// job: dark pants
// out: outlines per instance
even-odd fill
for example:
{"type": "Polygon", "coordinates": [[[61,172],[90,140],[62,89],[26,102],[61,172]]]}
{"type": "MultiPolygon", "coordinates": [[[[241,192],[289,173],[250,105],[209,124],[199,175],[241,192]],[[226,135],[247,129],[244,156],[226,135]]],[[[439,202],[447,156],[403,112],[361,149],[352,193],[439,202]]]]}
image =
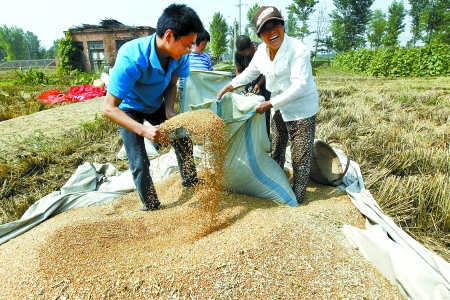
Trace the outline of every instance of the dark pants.
{"type": "Polygon", "coordinates": [[[272,124],[271,157],[279,164],[281,168],[284,168],[286,148],[289,140],[290,142],[293,172],[293,190],[298,203],[300,203],[305,199],[306,193],[306,189],[310,171],[310,164],[312,147],[314,143],[316,120],[316,116],[298,120],[286,122],[283,119],[279,110],[278,109],[272,117],[272,124]]]}
{"type": "MultiPolygon", "coordinates": [[[[158,199],[150,173],[150,164],[145,147],[144,138],[133,132],[119,126],[123,142],[128,158],[133,178],[142,203],[147,206],[153,206],[160,203],[158,199]]],[[[195,163],[193,157],[193,145],[191,139],[187,137],[176,140],[172,144],[174,147],[181,176],[182,184],[186,185],[195,180],[197,176],[196,172],[195,163]]],[[[164,102],[158,110],[151,114],[147,114],[131,110],[125,111],[126,114],[134,120],[142,124],[146,120],[153,125],[158,125],[167,120],[165,113],[165,106],[164,102]]]]}
{"type": "Polygon", "coordinates": [[[270,140],[271,136],[270,138],[270,132],[271,124],[270,126],[271,116],[271,111],[270,109],[265,112],[266,128],[267,134],[270,140]]]}

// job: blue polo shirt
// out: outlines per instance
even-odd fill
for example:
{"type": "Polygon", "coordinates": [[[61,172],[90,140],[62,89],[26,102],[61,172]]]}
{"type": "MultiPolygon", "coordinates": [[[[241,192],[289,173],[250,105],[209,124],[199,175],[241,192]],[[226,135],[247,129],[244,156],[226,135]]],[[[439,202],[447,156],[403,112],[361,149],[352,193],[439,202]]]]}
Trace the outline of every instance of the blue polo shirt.
{"type": "Polygon", "coordinates": [[[123,110],[133,110],[145,113],[153,113],[160,107],[163,101],[163,94],[173,76],[180,77],[185,77],[189,76],[189,55],[185,55],[179,60],[170,59],[167,73],[162,69],[156,51],[156,33],[150,36],[136,39],[124,44],[119,50],[110,79],[107,89],[113,95],[123,100],[119,107],[123,110]]]}

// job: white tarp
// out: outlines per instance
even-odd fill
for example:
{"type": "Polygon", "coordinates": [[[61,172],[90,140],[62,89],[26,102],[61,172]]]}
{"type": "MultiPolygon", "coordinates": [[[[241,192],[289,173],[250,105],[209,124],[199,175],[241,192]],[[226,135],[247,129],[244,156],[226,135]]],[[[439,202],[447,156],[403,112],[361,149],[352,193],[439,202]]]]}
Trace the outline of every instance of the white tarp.
{"type": "Polygon", "coordinates": [[[113,177],[118,174],[117,170],[110,164],[101,165],[97,164],[86,163],[77,168],[76,172],[60,190],[49,194],[32,205],[28,209],[19,220],[4,224],[0,226],[0,245],[36,226],[50,217],[73,208],[75,208],[104,203],[126,194],[133,189],[124,180],[120,181],[124,185],[118,185],[116,189],[112,190],[108,190],[104,189],[101,191],[97,188],[105,173],[113,177]]]}
{"type": "MultiPolygon", "coordinates": [[[[60,213],[75,208],[84,207],[108,202],[135,190],[135,187],[130,170],[121,173],[112,164],[97,164],[87,162],[78,167],[76,171],[61,189],[47,195],[36,202],[29,208],[19,220],[0,225],[0,245],[17,236],[31,229],[47,219],[60,213]]],[[[157,182],[165,178],[171,174],[179,171],[179,169],[173,148],[169,153],[159,156],[151,161],[150,171],[153,181],[157,182]]],[[[194,156],[198,157],[202,151],[198,147],[194,147],[194,156]]]]}
{"type": "MultiPolygon", "coordinates": [[[[358,164],[351,160],[349,170],[343,179],[342,188],[346,189],[347,193],[354,204],[367,219],[368,227],[364,230],[347,225],[342,229],[351,244],[358,248],[364,256],[376,266],[384,276],[400,289],[406,298],[419,300],[428,299],[450,299],[450,264],[427,249],[408,235],[383,213],[369,191],[365,189],[358,164]]],[[[50,217],[70,209],[108,202],[127,193],[135,190],[130,171],[120,173],[111,164],[99,164],[85,163],[77,169],[75,173],[61,189],[61,191],[54,192],[39,200],[27,210],[20,220],[5,224],[0,226],[0,245],[36,226],[50,217]]],[[[172,151],[151,161],[151,175],[155,182],[163,179],[174,172],[178,172],[178,167],[175,155],[172,151]]],[[[347,160],[341,154],[340,159],[344,165],[347,160]]],[[[194,149],[194,156],[202,150],[194,149]]],[[[287,151],[287,160],[289,160],[289,151],[287,151]]],[[[340,149],[333,149],[339,154],[340,149]]]]}
{"type": "MultiPolygon", "coordinates": [[[[381,273],[395,285],[408,299],[431,300],[450,299],[450,264],[415,240],[395,224],[391,218],[385,215],[369,191],[365,189],[359,165],[351,160],[349,169],[343,180],[341,188],[345,189],[352,202],[366,218],[366,229],[364,230],[345,224],[342,229],[350,243],[359,249],[364,256],[379,269],[381,273]]],[[[348,161],[345,155],[340,149],[334,149],[338,155],[343,169],[348,161]]]]}

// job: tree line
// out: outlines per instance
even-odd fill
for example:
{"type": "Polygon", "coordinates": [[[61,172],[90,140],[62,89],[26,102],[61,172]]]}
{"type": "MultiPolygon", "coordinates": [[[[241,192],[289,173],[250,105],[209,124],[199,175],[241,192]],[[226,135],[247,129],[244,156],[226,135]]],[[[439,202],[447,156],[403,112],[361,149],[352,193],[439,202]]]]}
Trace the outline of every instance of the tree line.
{"type": "MultiPolygon", "coordinates": [[[[287,34],[302,40],[310,35],[314,36],[314,46],[312,50],[312,57],[321,53],[327,54],[337,53],[364,48],[396,47],[400,45],[399,35],[405,31],[405,19],[408,14],[411,18],[411,30],[412,38],[407,43],[408,47],[431,44],[450,44],[450,0],[408,0],[411,9],[406,9],[402,0],[393,0],[386,13],[380,9],[370,10],[375,0],[332,0],[335,7],[329,14],[326,5],[318,6],[319,0],[293,0],[281,13],[286,13],[285,20],[285,29],[287,34]],[[317,11],[316,25],[314,31],[309,24],[311,15],[317,11]]],[[[36,35],[31,32],[15,26],[9,27],[5,25],[0,28],[0,59],[11,60],[54,58],[58,52],[58,40],[55,40],[52,47],[45,49],[36,35]]],[[[220,11],[214,14],[209,26],[211,41],[207,48],[213,56],[220,57],[223,53],[234,53],[234,32],[239,33],[239,28],[245,28],[242,34],[246,34],[254,40],[258,40],[252,19],[256,11],[260,8],[259,4],[255,4],[248,9],[246,16],[247,26],[242,26],[235,21],[229,26],[220,11]]]]}
{"type": "MultiPolygon", "coordinates": [[[[408,0],[411,8],[406,10],[403,0],[393,0],[385,14],[381,9],[370,10],[375,0],[332,0],[335,7],[329,14],[326,5],[319,5],[319,0],[294,0],[285,9],[285,29],[287,34],[302,40],[308,36],[313,35],[314,45],[312,51],[312,56],[322,53],[338,53],[365,48],[396,47],[401,44],[399,37],[405,30],[406,25],[405,19],[408,14],[411,18],[411,30],[412,38],[407,43],[408,47],[431,44],[450,44],[450,0],[408,0]],[[311,15],[317,11],[316,26],[313,31],[309,24],[311,15]]],[[[233,53],[234,45],[234,34],[235,26],[239,27],[241,25],[228,26],[221,12],[216,12],[210,25],[211,42],[210,44],[212,55],[217,57],[228,51],[233,53]]],[[[254,40],[258,40],[252,19],[256,11],[260,8],[259,4],[254,4],[247,12],[247,23],[243,32],[254,40]]]]}
{"type": "Polygon", "coordinates": [[[57,39],[54,43],[47,51],[41,44],[41,42],[35,34],[29,31],[24,31],[23,29],[16,26],[8,27],[5,25],[0,28],[0,60],[4,59],[8,61],[17,60],[53,59],[56,55],[57,47],[57,39]]]}

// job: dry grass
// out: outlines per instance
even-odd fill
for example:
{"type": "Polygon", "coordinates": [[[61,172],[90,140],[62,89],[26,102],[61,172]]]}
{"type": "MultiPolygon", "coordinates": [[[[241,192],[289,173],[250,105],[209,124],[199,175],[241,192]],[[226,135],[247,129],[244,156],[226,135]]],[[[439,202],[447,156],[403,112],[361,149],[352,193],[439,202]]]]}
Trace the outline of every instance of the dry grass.
{"type": "Polygon", "coordinates": [[[440,78],[424,79],[416,78],[388,79],[366,78],[329,70],[322,76],[317,76],[316,80],[321,98],[316,137],[324,139],[336,139],[344,142],[348,147],[352,157],[361,167],[366,186],[372,193],[386,213],[393,218],[396,223],[447,260],[450,261],[450,190],[450,92],[449,88],[450,78],[440,78]],[[430,243],[430,236],[434,242],[430,243]]]}
{"type": "MultiPolygon", "coordinates": [[[[101,109],[103,98],[64,106],[57,106],[51,109],[9,120],[0,122],[0,146],[2,150],[0,154],[0,224],[19,219],[29,206],[39,199],[63,186],[77,167],[87,161],[100,163],[113,162],[115,157],[121,146],[120,135],[116,126],[108,120],[101,116],[101,109]]],[[[128,168],[128,166],[118,162],[117,167],[121,169],[128,168]]]]}

